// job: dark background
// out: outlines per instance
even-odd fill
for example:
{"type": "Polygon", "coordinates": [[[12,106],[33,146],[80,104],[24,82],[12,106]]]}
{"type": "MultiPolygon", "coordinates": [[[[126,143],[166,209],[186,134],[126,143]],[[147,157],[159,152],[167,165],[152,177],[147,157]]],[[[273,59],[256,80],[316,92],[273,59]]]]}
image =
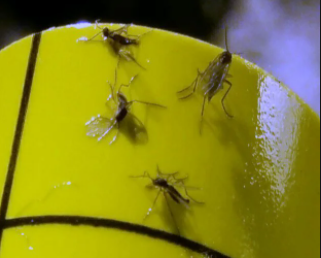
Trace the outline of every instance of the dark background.
{"type": "Polygon", "coordinates": [[[100,18],[102,22],[125,23],[131,23],[164,29],[199,38],[224,47],[222,27],[229,26],[229,43],[231,51],[243,53],[243,57],[257,64],[286,84],[317,111],[320,115],[320,0],[157,0],[97,0],[87,1],[82,5],[80,1],[58,0],[53,1],[11,0],[0,0],[0,49],[17,40],[32,33],[54,27],[81,22],[93,22],[100,18]],[[256,54],[251,56],[251,52],[256,54]]]}
{"type": "Polygon", "coordinates": [[[81,20],[94,22],[97,18],[105,22],[124,23],[132,23],[165,29],[193,36],[202,39],[207,39],[223,18],[232,7],[232,0],[208,0],[212,2],[209,6],[207,0],[163,0],[159,1],[145,0],[99,0],[87,1],[86,4],[79,4],[81,1],[64,1],[60,0],[50,1],[42,1],[42,4],[36,5],[27,0],[23,2],[12,0],[13,1],[0,0],[0,48],[16,39],[34,32],[39,31],[55,26],[60,26],[76,22],[81,20]],[[211,16],[206,15],[208,11],[208,7],[212,9],[211,16]]]}

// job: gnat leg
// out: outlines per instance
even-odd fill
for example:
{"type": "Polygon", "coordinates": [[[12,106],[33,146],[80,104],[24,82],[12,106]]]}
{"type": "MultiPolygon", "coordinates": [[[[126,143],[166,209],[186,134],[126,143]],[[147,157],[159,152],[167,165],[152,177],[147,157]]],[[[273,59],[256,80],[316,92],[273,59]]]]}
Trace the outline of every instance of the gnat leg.
{"type": "Polygon", "coordinates": [[[223,97],[221,101],[222,107],[225,113],[229,118],[233,118],[233,116],[227,112],[226,108],[225,107],[224,102],[232,87],[232,83],[226,80],[225,81],[229,86],[228,90],[226,92],[223,97]]]}
{"type": "Polygon", "coordinates": [[[114,136],[112,140],[109,144],[110,145],[114,143],[117,139],[119,135],[119,125],[117,122],[117,131],[115,136],[114,136]]]}
{"type": "Polygon", "coordinates": [[[152,180],[153,180],[147,171],[145,171],[143,175],[135,176],[130,176],[130,178],[148,178],[152,180]]]}
{"type": "Polygon", "coordinates": [[[180,231],[177,224],[173,213],[171,208],[169,204],[169,201],[167,197],[166,193],[164,193],[165,199],[170,213],[173,221],[175,225],[177,232],[178,235],[182,235],[180,233],[180,231]]]}
{"type": "Polygon", "coordinates": [[[192,92],[186,95],[187,96],[179,97],[179,99],[185,99],[189,97],[194,94],[197,88],[198,84],[199,77],[203,74],[198,70],[198,74],[195,80],[193,81],[191,85],[185,88],[180,91],[177,92],[177,94],[179,94],[183,93],[188,90],[192,88],[192,92]]]}
{"type": "Polygon", "coordinates": [[[207,96],[207,95],[205,95],[203,100],[201,114],[200,129],[200,135],[202,132],[203,119],[204,115],[205,104],[207,96]]]}
{"type": "Polygon", "coordinates": [[[112,33],[115,33],[116,32],[120,34],[123,33],[127,34],[128,32],[128,28],[132,25],[128,24],[126,25],[121,27],[117,29],[112,31],[112,33]]]}
{"type": "MultiPolygon", "coordinates": [[[[187,190],[187,188],[183,183],[182,186],[185,192],[186,196],[194,202],[198,204],[204,204],[204,202],[201,202],[196,200],[190,196],[187,190]]],[[[195,189],[197,189],[196,187],[195,189]]]]}
{"type": "Polygon", "coordinates": [[[134,76],[133,76],[128,84],[124,84],[120,85],[119,89],[117,90],[120,91],[121,91],[122,86],[123,87],[127,87],[127,88],[131,86],[134,81],[138,76],[138,74],[134,76]]]}
{"type": "MultiPolygon", "coordinates": [[[[102,32],[103,31],[99,32],[89,39],[86,40],[87,42],[92,41],[98,36],[102,33],[102,32]]],[[[101,42],[99,41],[103,42],[105,40],[97,40],[97,41],[101,42]]]]}
{"type": "Polygon", "coordinates": [[[168,107],[158,104],[149,102],[136,100],[131,100],[133,101],[128,102],[128,105],[132,105],[134,103],[139,103],[147,105],[154,106],[162,108],[166,108],[165,109],[168,107]]]}
{"type": "Polygon", "coordinates": [[[119,56],[120,56],[126,60],[128,61],[132,61],[138,65],[138,66],[144,70],[146,70],[146,68],[144,67],[139,63],[138,62],[133,56],[130,52],[131,51],[124,50],[122,49],[118,52],[119,56]]]}
{"type": "Polygon", "coordinates": [[[159,167],[159,165],[157,165],[157,174],[158,178],[160,176],[167,176],[167,181],[171,176],[174,180],[175,178],[175,174],[176,176],[179,172],[178,171],[173,173],[168,174],[166,173],[162,173],[159,167]]]}
{"type": "Polygon", "coordinates": [[[155,198],[152,205],[149,209],[143,220],[144,221],[145,221],[152,211],[160,195],[161,191],[162,190],[159,190],[156,197],[155,198]]]}
{"type": "Polygon", "coordinates": [[[117,83],[117,69],[115,69],[114,76],[114,81],[113,85],[110,81],[107,81],[107,82],[110,87],[111,93],[108,99],[106,100],[109,101],[111,99],[113,99],[115,103],[117,103],[115,97],[114,92],[115,86],[117,83]]]}

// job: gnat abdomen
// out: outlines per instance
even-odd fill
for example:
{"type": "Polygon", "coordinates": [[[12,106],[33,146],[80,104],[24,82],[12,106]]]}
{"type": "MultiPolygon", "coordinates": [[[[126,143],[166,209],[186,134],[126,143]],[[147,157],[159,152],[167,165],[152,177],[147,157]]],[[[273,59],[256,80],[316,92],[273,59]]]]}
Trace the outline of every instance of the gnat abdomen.
{"type": "Polygon", "coordinates": [[[116,116],[117,123],[118,122],[122,122],[120,121],[124,120],[128,113],[128,110],[126,108],[122,108],[118,113],[116,116]]]}
{"type": "Polygon", "coordinates": [[[116,34],[112,36],[113,40],[124,46],[127,45],[138,45],[138,40],[125,37],[121,35],[116,34]]]}

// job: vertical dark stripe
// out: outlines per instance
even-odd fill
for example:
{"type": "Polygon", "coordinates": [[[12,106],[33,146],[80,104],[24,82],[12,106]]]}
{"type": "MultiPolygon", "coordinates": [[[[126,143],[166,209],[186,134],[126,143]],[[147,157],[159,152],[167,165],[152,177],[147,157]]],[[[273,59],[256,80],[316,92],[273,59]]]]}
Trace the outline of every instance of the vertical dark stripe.
{"type": "Polygon", "coordinates": [[[15,170],[18,158],[20,145],[23,132],[24,124],[28,106],[32,84],[33,82],[34,74],[38,52],[41,38],[41,33],[36,33],[33,37],[31,50],[26,74],[23,92],[20,107],[20,109],[16,126],[15,134],[12,147],[10,161],[8,168],[7,174],[2,197],[0,212],[0,249],[1,247],[1,243],[4,227],[6,217],[13,183],[15,170]]]}

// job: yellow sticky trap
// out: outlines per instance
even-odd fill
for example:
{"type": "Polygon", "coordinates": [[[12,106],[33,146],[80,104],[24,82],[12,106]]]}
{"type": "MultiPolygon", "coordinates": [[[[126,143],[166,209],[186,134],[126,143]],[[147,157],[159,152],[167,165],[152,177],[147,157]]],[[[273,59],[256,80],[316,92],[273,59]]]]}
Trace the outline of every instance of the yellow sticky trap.
{"type": "MultiPolygon", "coordinates": [[[[141,100],[164,105],[167,109],[159,109],[138,104],[133,105],[131,111],[145,125],[149,141],[139,145],[133,143],[128,135],[121,133],[115,143],[109,145],[110,137],[99,141],[86,135],[85,123],[98,114],[111,117],[105,102],[111,92],[106,80],[113,82],[118,58],[107,43],[76,41],[83,37],[89,38],[99,31],[92,26],[75,25],[51,30],[25,39],[0,52],[0,112],[1,116],[0,137],[0,185],[3,193],[0,214],[1,258],[20,257],[62,257],[176,258],[181,257],[284,258],[320,257],[320,119],[314,112],[285,86],[253,64],[235,55],[230,71],[233,87],[225,102],[226,108],[234,115],[234,119],[227,118],[221,106],[223,91],[216,95],[205,109],[203,130],[200,136],[199,129],[202,96],[198,94],[187,100],[178,100],[176,92],[191,84],[197,74],[197,69],[203,70],[223,49],[180,35],[155,29],[143,37],[139,46],[132,48],[135,58],[147,71],[126,60],[120,62],[118,73],[118,85],[128,83],[132,76],[139,75],[131,87],[121,89],[128,100],[141,100]],[[158,193],[145,187],[150,181],[129,178],[147,172],[155,178],[157,165],[166,173],[180,172],[181,176],[189,176],[186,185],[202,188],[189,194],[196,199],[204,201],[204,205],[191,204],[189,210],[170,201],[181,235],[177,236],[164,196],[160,197],[149,217],[142,222],[158,193]]],[[[128,34],[138,35],[147,32],[150,28],[131,26],[128,34]]]]}

